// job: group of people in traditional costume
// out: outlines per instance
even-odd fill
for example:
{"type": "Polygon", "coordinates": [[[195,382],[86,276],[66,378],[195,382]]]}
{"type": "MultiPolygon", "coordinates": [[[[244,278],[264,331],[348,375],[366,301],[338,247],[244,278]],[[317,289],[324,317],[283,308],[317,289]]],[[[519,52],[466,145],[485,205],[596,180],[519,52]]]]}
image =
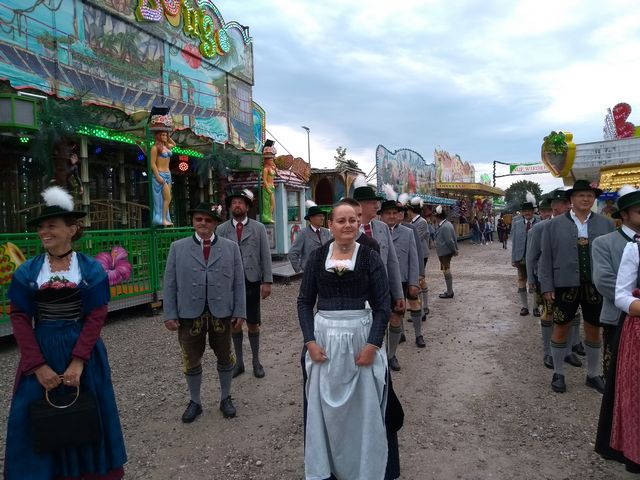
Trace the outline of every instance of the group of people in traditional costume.
{"type": "Polygon", "coordinates": [[[534,203],[526,201],[521,207],[522,215],[512,225],[512,263],[518,270],[518,291],[521,303],[520,315],[529,315],[527,290],[536,292],[534,314],[540,317],[544,366],[553,370],[551,390],[561,394],[567,391],[565,364],[583,366],[577,355],[586,357],[585,385],[603,394],[595,450],[605,458],[623,462],[629,472],[640,473],[640,381],[637,373],[640,367],[640,242],[640,190],[625,185],[618,193],[617,210],[610,216],[622,223],[617,229],[610,218],[592,211],[596,200],[603,192],[585,180],[577,180],[571,188],[555,190],[549,199],[540,203],[539,216],[534,215],[534,203]],[[579,326],[582,319],[585,342],[580,341],[579,326]]]}

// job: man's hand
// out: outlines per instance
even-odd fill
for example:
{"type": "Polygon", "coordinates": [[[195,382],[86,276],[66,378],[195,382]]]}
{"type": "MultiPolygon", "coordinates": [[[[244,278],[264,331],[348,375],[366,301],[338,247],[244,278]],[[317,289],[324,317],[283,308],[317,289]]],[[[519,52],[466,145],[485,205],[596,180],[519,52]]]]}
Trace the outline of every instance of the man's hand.
{"type": "Polygon", "coordinates": [[[240,317],[233,317],[231,321],[232,328],[236,329],[240,327],[242,327],[243,324],[245,319],[240,317]]]}
{"type": "Polygon", "coordinates": [[[536,285],[534,284],[536,283],[529,283],[528,285],[528,289],[530,293],[536,292],[535,291],[536,285]]]}
{"type": "Polygon", "coordinates": [[[396,299],[394,303],[394,307],[393,311],[402,312],[405,310],[405,304],[404,299],[396,299]]]}
{"type": "Polygon", "coordinates": [[[73,358],[63,375],[64,386],[77,387],[80,383],[80,378],[84,368],[84,363],[81,359],[77,358],[73,358]]]}
{"type": "Polygon", "coordinates": [[[457,257],[459,255],[459,251],[457,250],[453,253],[454,254],[452,255],[457,257]]]}
{"type": "Polygon", "coordinates": [[[166,328],[171,331],[177,331],[179,326],[179,321],[176,319],[172,320],[166,320],[164,323],[166,328]]]}
{"type": "Polygon", "coordinates": [[[548,301],[555,301],[555,294],[552,290],[551,292],[544,292],[544,298],[548,301]]]}
{"type": "Polygon", "coordinates": [[[416,286],[412,285],[408,287],[408,294],[407,292],[408,297],[415,298],[417,297],[419,292],[419,288],[416,286]]]}
{"type": "Polygon", "coordinates": [[[312,360],[317,363],[321,363],[329,359],[328,358],[324,349],[314,341],[306,343],[307,350],[312,360]]]}
{"type": "Polygon", "coordinates": [[[62,381],[59,375],[46,364],[39,367],[35,370],[35,374],[38,381],[45,390],[50,390],[57,387],[62,381]]]}
{"type": "Polygon", "coordinates": [[[378,349],[376,346],[367,343],[358,353],[355,360],[356,365],[361,366],[371,366],[375,359],[376,353],[378,349]]]}
{"type": "Polygon", "coordinates": [[[271,293],[271,283],[262,283],[260,289],[260,293],[262,301],[263,300],[269,297],[271,293]]]}

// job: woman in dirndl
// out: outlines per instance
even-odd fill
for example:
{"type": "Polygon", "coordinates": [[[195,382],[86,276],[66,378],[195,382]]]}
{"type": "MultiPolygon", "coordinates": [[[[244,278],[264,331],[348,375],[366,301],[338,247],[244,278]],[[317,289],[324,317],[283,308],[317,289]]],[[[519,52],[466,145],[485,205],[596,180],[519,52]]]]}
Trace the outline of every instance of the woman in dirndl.
{"type": "Polygon", "coordinates": [[[616,284],[615,303],[618,308],[627,314],[618,327],[619,341],[614,364],[608,377],[615,379],[613,410],[611,425],[610,446],[607,457],[624,463],[627,470],[634,473],[640,473],[640,375],[640,307],[640,244],[634,241],[627,244],[624,250],[620,265],[616,284]]]}
{"type": "Polygon", "coordinates": [[[99,336],[106,318],[110,292],[106,273],[95,260],[72,249],[72,242],[81,236],[81,227],[78,221],[86,213],[74,210],[73,198],[60,187],[50,187],[42,193],[45,203],[40,215],[30,220],[29,224],[36,227],[45,252],[23,263],[13,275],[8,294],[11,304],[11,322],[20,353],[20,358],[8,420],[4,472],[5,480],[120,479],[124,476],[123,466],[127,459],[105,346],[99,336]],[[56,394],[75,392],[77,386],[93,394],[96,400],[101,427],[101,439],[97,442],[77,447],[62,448],[50,453],[37,453],[33,450],[29,413],[29,405],[43,398],[46,390],[54,400],[56,394]]]}
{"type": "Polygon", "coordinates": [[[329,478],[341,480],[382,480],[385,476],[388,452],[385,424],[387,360],[385,352],[381,348],[390,311],[389,287],[386,272],[379,254],[368,247],[354,242],[359,234],[357,215],[352,205],[339,204],[329,215],[329,226],[335,240],[314,251],[307,263],[298,299],[298,315],[307,351],[305,360],[307,409],[305,439],[305,480],[323,480],[329,478]],[[313,313],[316,302],[318,311],[313,313]]]}

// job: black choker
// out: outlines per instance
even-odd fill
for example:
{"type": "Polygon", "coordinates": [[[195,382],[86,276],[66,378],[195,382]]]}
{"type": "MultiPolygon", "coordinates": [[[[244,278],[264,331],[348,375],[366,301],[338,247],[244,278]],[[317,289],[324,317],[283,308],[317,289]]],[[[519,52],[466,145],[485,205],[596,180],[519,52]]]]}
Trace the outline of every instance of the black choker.
{"type": "Polygon", "coordinates": [[[58,259],[62,259],[70,255],[73,251],[73,249],[71,249],[65,253],[61,255],[55,255],[48,251],[46,252],[52,257],[54,257],[58,259]]]}

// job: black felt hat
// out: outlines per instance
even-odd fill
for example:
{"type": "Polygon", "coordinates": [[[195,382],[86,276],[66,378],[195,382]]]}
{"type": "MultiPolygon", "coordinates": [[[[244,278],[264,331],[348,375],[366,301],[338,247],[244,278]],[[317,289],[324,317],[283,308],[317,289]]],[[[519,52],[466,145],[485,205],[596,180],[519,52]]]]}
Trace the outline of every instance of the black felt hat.
{"type": "Polygon", "coordinates": [[[354,190],[353,198],[357,201],[376,200],[381,201],[385,199],[376,193],[376,192],[372,187],[368,186],[361,186],[354,190]]]}
{"type": "Polygon", "coordinates": [[[612,213],[610,217],[618,219],[621,218],[620,212],[634,206],[640,205],[640,190],[634,189],[631,187],[626,187],[630,190],[626,191],[622,189],[618,192],[621,194],[616,203],[618,210],[612,213]]]}
{"type": "Polygon", "coordinates": [[[532,211],[536,208],[535,207],[532,202],[525,202],[521,204],[521,211],[524,210],[530,210],[532,211]]]}
{"type": "Polygon", "coordinates": [[[379,216],[383,211],[388,210],[394,209],[399,211],[403,211],[404,209],[398,205],[398,202],[394,200],[386,200],[382,202],[381,207],[377,212],[379,216]]]}
{"type": "Polygon", "coordinates": [[[196,213],[200,213],[209,215],[215,220],[219,222],[223,222],[225,220],[222,216],[222,206],[206,202],[201,202],[192,209],[188,210],[188,214],[191,216],[196,213]]]}
{"type": "Polygon", "coordinates": [[[552,202],[558,200],[565,201],[569,200],[566,194],[566,191],[560,188],[555,190],[551,193],[549,200],[552,202]]]}
{"type": "Polygon", "coordinates": [[[87,212],[80,210],[75,210],[74,207],[73,197],[65,190],[57,186],[53,186],[44,190],[42,193],[45,205],[40,211],[38,215],[31,218],[27,221],[27,226],[34,226],[39,224],[43,220],[58,217],[72,217],[78,219],[86,216],[87,212]]]}
{"type": "Polygon", "coordinates": [[[230,193],[226,195],[225,202],[226,208],[229,209],[233,198],[242,198],[247,204],[249,208],[251,208],[254,200],[254,195],[249,189],[245,189],[241,191],[235,191],[230,193]]]}
{"type": "Polygon", "coordinates": [[[549,210],[552,208],[551,205],[551,199],[549,198],[545,198],[540,201],[539,208],[541,210],[549,210]]]}
{"type": "Polygon", "coordinates": [[[567,198],[569,198],[575,193],[583,191],[592,191],[597,198],[604,192],[601,189],[592,187],[590,183],[586,180],[576,180],[572,188],[566,191],[567,198]]]}
{"type": "Polygon", "coordinates": [[[305,220],[309,220],[310,217],[320,214],[325,215],[325,213],[320,207],[316,206],[313,206],[308,209],[306,214],[304,217],[305,220]]]}

